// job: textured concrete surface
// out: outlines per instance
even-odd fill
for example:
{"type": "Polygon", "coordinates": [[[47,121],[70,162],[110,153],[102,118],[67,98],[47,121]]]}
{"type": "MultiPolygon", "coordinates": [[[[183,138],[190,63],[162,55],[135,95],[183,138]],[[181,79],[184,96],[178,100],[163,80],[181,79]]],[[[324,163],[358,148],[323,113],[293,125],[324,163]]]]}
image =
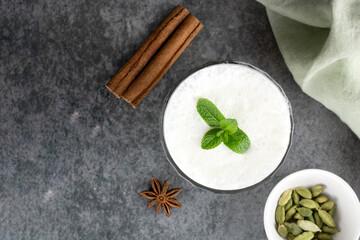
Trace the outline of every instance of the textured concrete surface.
{"type": "Polygon", "coordinates": [[[278,181],[292,172],[307,168],[317,168],[329,170],[343,177],[360,196],[360,141],[339,118],[320,104],[304,94],[293,80],[280,54],[267,19],[264,7],[252,0],[240,1],[168,1],[100,0],[96,1],[72,0],[0,0],[0,239],[161,239],[172,238],[195,239],[266,239],[262,221],[264,205],[268,194],[278,181]],[[277,173],[269,180],[253,189],[232,195],[218,195],[195,187],[177,175],[174,169],[166,159],[159,140],[159,115],[162,102],[171,86],[187,71],[208,61],[228,59],[248,62],[266,71],[283,86],[293,106],[295,125],[294,141],[288,157],[277,173]],[[137,48],[146,37],[177,3],[186,6],[204,23],[205,27],[166,75],[137,110],[110,94],[104,86],[109,79],[137,48]],[[154,177],[171,180],[171,186],[184,188],[178,199],[183,205],[183,209],[174,209],[172,219],[167,219],[163,213],[155,216],[154,209],[146,209],[147,200],[136,192],[149,187],[150,179],[154,177]]]}

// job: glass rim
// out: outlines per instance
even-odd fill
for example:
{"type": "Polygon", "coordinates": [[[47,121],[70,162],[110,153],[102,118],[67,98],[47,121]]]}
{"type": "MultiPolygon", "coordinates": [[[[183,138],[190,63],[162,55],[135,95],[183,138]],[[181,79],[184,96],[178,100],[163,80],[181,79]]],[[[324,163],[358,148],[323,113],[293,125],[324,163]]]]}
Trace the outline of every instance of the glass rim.
{"type": "Polygon", "coordinates": [[[262,70],[250,64],[244,62],[229,60],[224,60],[222,61],[211,61],[201,65],[192,69],[183,76],[179,81],[175,82],[167,95],[163,101],[160,117],[160,138],[161,144],[164,150],[167,159],[175,169],[178,174],[183,178],[195,186],[215,193],[226,194],[232,194],[255,188],[255,187],[268,180],[274,175],[284,162],[292,145],[294,126],[293,114],[291,104],[289,100],[282,87],[268,74],[262,70]],[[262,74],[268,78],[280,91],[287,102],[288,107],[289,111],[290,123],[290,133],[288,146],[282,159],[275,169],[270,174],[260,181],[252,185],[243,188],[227,190],[217,189],[205,186],[197,182],[188,176],[178,167],[176,163],[173,159],[167,147],[164,134],[164,118],[167,106],[170,99],[173,94],[183,81],[185,81],[189,76],[202,69],[211,66],[218,64],[236,64],[240,65],[245,66],[258,72],[262,74]]]}

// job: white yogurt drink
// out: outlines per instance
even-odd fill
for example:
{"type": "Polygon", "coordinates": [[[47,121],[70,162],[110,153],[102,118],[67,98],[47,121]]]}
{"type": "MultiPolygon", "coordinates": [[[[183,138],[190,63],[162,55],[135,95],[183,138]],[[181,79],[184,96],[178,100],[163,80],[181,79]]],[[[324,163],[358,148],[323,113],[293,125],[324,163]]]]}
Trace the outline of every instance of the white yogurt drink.
{"type": "Polygon", "coordinates": [[[227,63],[221,63],[202,68],[189,76],[179,84],[169,99],[164,113],[163,126],[164,139],[166,147],[172,159],[179,169],[189,178],[197,183],[206,187],[218,190],[236,190],[245,188],[260,182],[272,173],[278,167],[285,155],[289,146],[292,127],[291,112],[288,101],[277,85],[263,73],[245,64],[227,63]],[[236,153],[227,148],[223,143],[214,149],[206,150],[201,148],[202,138],[207,131],[211,129],[198,114],[196,106],[199,98],[206,98],[215,104],[225,117],[237,120],[239,128],[245,132],[251,141],[249,149],[243,154],[236,153]]]}

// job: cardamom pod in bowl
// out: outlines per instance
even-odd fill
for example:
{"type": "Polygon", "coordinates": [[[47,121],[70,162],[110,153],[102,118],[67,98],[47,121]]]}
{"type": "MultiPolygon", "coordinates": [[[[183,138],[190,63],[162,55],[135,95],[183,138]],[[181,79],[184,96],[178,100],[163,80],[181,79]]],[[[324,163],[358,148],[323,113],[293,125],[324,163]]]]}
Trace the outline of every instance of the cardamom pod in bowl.
{"type": "Polygon", "coordinates": [[[268,239],[273,240],[293,239],[297,240],[318,239],[351,240],[358,240],[360,237],[360,203],[358,198],[352,188],[340,177],[330,172],[317,169],[307,169],[289,175],[279,182],[272,191],[268,197],[265,207],[264,214],[264,226],[268,239]],[[278,207],[285,210],[285,221],[283,216],[277,216],[279,213],[284,214],[280,211],[275,211],[278,207]],[[281,219],[281,228],[275,219],[281,219]]]}

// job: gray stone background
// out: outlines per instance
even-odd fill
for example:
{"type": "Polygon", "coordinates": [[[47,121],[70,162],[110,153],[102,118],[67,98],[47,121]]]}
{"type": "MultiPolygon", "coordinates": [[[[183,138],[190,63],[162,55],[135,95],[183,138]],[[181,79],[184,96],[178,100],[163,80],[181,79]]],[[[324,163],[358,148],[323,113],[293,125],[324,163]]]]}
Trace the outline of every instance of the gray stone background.
{"type": "Polygon", "coordinates": [[[201,239],[266,239],[263,223],[263,208],[268,195],[277,182],[292,172],[307,168],[318,168],[328,170],[342,177],[360,194],[360,141],[337,116],[302,92],[293,79],[282,58],[271,30],[264,7],[253,0],[201,1],[190,0],[168,1],[100,0],[96,1],[74,0],[0,0],[0,220],[0,239],[164,239],[168,238],[201,239]],[[293,145],[285,162],[272,178],[253,189],[232,195],[219,195],[195,187],[180,177],[166,159],[159,138],[159,116],[162,102],[169,90],[188,70],[209,61],[231,59],[250,63],[266,71],[283,87],[293,106],[295,128],[293,145]],[[137,49],[147,36],[178,3],[185,6],[205,24],[204,28],[138,109],[133,110],[129,104],[113,96],[104,85],[137,49]],[[168,179],[173,187],[180,187],[184,190],[178,197],[184,208],[172,210],[172,218],[168,219],[163,213],[155,215],[154,209],[146,209],[147,200],[137,192],[149,188],[151,177],[158,177],[161,181],[168,179]]]}

